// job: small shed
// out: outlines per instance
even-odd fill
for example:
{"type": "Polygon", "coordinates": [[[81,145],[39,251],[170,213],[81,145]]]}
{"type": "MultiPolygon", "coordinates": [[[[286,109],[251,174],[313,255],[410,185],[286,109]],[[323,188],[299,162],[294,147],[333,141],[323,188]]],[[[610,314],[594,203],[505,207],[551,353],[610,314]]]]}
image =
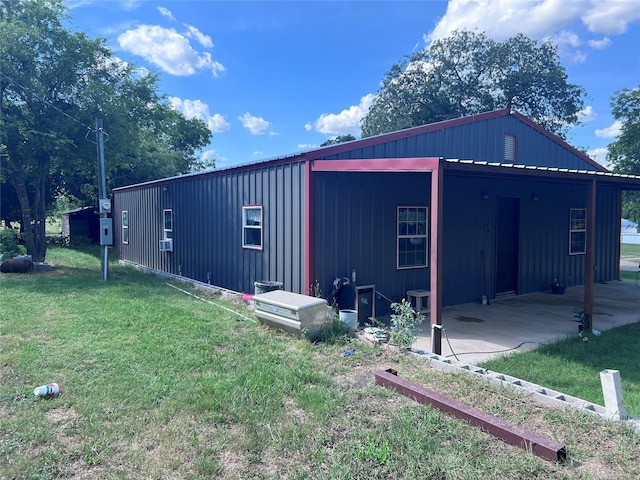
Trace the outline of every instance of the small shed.
{"type": "Polygon", "coordinates": [[[62,212],[61,217],[61,236],[68,241],[76,240],[82,237],[88,238],[91,243],[98,243],[100,231],[99,222],[99,215],[95,207],[83,207],[62,212]]]}

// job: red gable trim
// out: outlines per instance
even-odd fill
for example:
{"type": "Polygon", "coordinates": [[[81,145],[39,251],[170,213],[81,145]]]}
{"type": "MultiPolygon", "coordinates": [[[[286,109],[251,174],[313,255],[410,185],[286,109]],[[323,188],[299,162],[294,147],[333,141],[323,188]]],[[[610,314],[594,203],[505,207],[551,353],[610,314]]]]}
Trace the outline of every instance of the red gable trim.
{"type": "Polygon", "coordinates": [[[312,171],[317,172],[400,172],[433,171],[439,168],[440,157],[423,157],[421,158],[395,158],[373,159],[335,160],[316,160],[312,161],[312,171]]]}

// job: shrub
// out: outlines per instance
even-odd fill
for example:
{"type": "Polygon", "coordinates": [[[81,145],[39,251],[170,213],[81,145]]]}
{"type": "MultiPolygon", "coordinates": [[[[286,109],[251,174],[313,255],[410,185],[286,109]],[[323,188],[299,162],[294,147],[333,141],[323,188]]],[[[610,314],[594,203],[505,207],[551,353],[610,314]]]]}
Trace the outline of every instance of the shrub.
{"type": "Polygon", "coordinates": [[[0,252],[5,258],[9,258],[26,254],[26,250],[24,246],[20,244],[20,239],[19,234],[15,229],[2,228],[0,231],[0,252]]]}
{"type": "Polygon", "coordinates": [[[416,327],[422,323],[425,317],[421,314],[414,311],[410,302],[403,299],[401,303],[392,303],[391,307],[394,312],[391,316],[392,324],[389,334],[390,343],[396,345],[401,348],[408,348],[414,343],[415,339],[414,331],[416,327]]]}

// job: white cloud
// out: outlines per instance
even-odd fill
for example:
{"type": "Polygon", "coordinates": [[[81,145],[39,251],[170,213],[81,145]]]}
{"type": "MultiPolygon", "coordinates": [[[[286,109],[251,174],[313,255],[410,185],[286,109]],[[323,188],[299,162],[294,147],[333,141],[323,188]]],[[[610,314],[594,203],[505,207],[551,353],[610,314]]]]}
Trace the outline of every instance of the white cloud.
{"type": "Polygon", "coordinates": [[[313,128],[320,133],[332,135],[350,134],[355,135],[360,135],[360,128],[362,119],[367,113],[371,105],[374,95],[368,94],[361,98],[359,105],[353,105],[337,114],[322,114],[313,124],[308,123],[304,126],[308,131],[313,128]]]}
{"type": "Polygon", "coordinates": [[[173,17],[173,16],[171,11],[168,9],[164,7],[157,7],[157,9],[161,15],[173,21],[177,20],[173,17]]]}
{"type": "Polygon", "coordinates": [[[243,127],[247,129],[254,135],[260,135],[266,133],[269,128],[271,124],[270,122],[265,120],[261,117],[254,116],[247,112],[238,118],[242,123],[243,127]]]}
{"type": "Polygon", "coordinates": [[[304,126],[305,130],[307,131],[311,131],[313,128],[313,124],[311,122],[307,122],[304,126]]]}
{"type": "Polygon", "coordinates": [[[579,111],[578,114],[578,119],[580,122],[587,123],[592,121],[596,119],[598,115],[595,111],[594,111],[592,106],[586,106],[586,107],[579,111]]]}
{"type": "Polygon", "coordinates": [[[313,144],[298,144],[297,147],[298,149],[302,149],[306,150],[307,149],[311,149],[316,147],[319,145],[313,144]]]}
{"type": "MultiPolygon", "coordinates": [[[[447,37],[455,30],[468,29],[486,33],[488,37],[501,41],[520,33],[537,40],[553,39],[560,42],[561,52],[565,55],[569,50],[569,57],[576,62],[584,61],[586,57],[582,52],[571,52],[569,47],[575,48],[584,43],[573,30],[580,21],[593,34],[623,34],[627,29],[629,24],[640,19],[640,10],[637,0],[582,0],[578,1],[560,0],[450,0],[445,15],[441,17],[434,29],[423,37],[426,43],[447,37]]],[[[601,40],[591,40],[588,44],[593,48],[604,48],[609,45],[610,40],[606,37],[601,40]]]]}
{"type": "Polygon", "coordinates": [[[218,76],[218,73],[226,70],[222,63],[212,60],[210,52],[199,53],[192,48],[188,39],[173,29],[168,29],[158,26],[140,25],[133,29],[125,32],[118,36],[118,42],[121,48],[144,58],[168,73],[179,76],[191,75],[200,70],[211,70],[214,76],[218,76]]]}
{"type": "Polygon", "coordinates": [[[203,152],[202,154],[202,158],[206,163],[210,164],[214,162],[217,164],[220,163],[226,163],[228,160],[228,158],[221,156],[215,149],[211,149],[203,152]]]}
{"type": "Polygon", "coordinates": [[[214,46],[211,37],[202,33],[200,30],[193,26],[185,24],[184,25],[188,30],[187,36],[190,38],[195,38],[203,47],[207,48],[211,48],[214,46]]]}
{"type": "Polygon", "coordinates": [[[612,41],[607,37],[605,37],[600,40],[590,40],[587,42],[590,47],[599,50],[603,50],[609,47],[612,43],[612,41]]]}
{"type": "Polygon", "coordinates": [[[543,40],[552,40],[558,47],[559,53],[573,63],[583,63],[588,59],[585,53],[578,49],[581,46],[582,42],[577,34],[568,30],[562,30],[557,33],[543,40]]]}
{"type": "Polygon", "coordinates": [[[568,30],[563,29],[557,33],[552,37],[555,43],[559,45],[566,46],[577,47],[581,45],[581,41],[576,33],[568,30]]]}
{"type": "Polygon", "coordinates": [[[187,118],[197,118],[203,120],[207,125],[211,132],[215,134],[229,130],[231,126],[224,118],[223,116],[217,113],[212,116],[209,112],[209,108],[207,104],[198,99],[194,100],[183,100],[177,97],[170,97],[169,101],[173,109],[180,111],[187,118]]]}
{"type": "Polygon", "coordinates": [[[610,0],[606,1],[590,0],[589,6],[581,17],[584,24],[588,27],[591,32],[607,34],[623,34],[627,29],[629,24],[640,19],[640,9],[636,0],[610,0]]]}
{"type": "Polygon", "coordinates": [[[621,132],[622,125],[621,121],[616,120],[613,124],[608,127],[601,129],[595,130],[595,136],[602,138],[614,138],[619,136],[621,132]]]}
{"type": "Polygon", "coordinates": [[[489,37],[499,40],[504,40],[517,34],[522,33],[532,38],[541,39],[563,29],[584,12],[583,2],[569,2],[562,0],[450,0],[445,14],[440,20],[433,31],[425,37],[427,41],[439,39],[449,36],[455,29],[475,29],[486,32],[489,37]]]}
{"type": "Polygon", "coordinates": [[[605,146],[587,151],[587,155],[594,160],[604,166],[608,168],[608,164],[607,157],[608,150],[605,146]]]}

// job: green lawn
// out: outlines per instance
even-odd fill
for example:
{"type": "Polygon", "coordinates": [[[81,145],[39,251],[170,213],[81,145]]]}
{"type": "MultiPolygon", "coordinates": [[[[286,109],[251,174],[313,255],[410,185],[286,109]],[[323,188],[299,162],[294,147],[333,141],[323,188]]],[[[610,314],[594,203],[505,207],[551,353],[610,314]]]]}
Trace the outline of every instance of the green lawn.
{"type": "Polygon", "coordinates": [[[103,479],[393,479],[560,478],[565,479],[636,478],[640,476],[640,436],[619,424],[604,422],[588,415],[543,407],[509,390],[496,387],[466,375],[440,372],[405,356],[346,339],[319,345],[259,325],[244,305],[180,285],[208,301],[198,300],[166,285],[166,280],[111,263],[110,281],[101,282],[99,255],[65,249],[50,249],[47,259],[57,267],[49,273],[1,274],[0,280],[0,479],[98,478],[103,479]],[[373,384],[374,371],[393,367],[401,376],[566,444],[570,462],[558,466],[511,446],[457,420],[373,384]],[[51,399],[35,398],[33,388],[48,381],[62,383],[62,394],[51,399]],[[344,358],[344,351],[353,347],[357,353],[344,358]]]}
{"type": "Polygon", "coordinates": [[[640,263],[640,245],[632,244],[621,244],[621,259],[630,261],[634,263],[640,263]]]}
{"type": "Polygon", "coordinates": [[[587,342],[576,336],[541,346],[534,351],[518,353],[484,362],[480,366],[516,377],[604,406],[600,377],[600,371],[607,369],[619,370],[627,412],[640,417],[640,359],[637,354],[640,349],[640,323],[635,323],[602,332],[598,337],[589,333],[587,342]]]}

